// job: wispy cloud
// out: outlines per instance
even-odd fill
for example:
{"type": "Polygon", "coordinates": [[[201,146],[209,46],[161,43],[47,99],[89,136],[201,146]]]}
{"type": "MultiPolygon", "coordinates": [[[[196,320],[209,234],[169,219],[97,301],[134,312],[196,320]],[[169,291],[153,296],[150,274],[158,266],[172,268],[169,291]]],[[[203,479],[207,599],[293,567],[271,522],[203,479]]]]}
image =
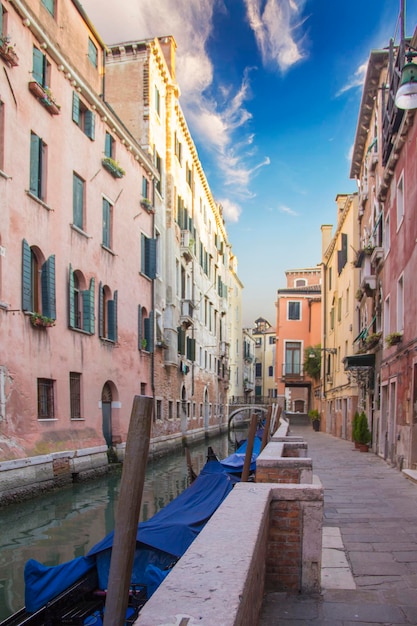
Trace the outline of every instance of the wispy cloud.
{"type": "Polygon", "coordinates": [[[298,213],[292,209],[284,205],[280,205],[278,208],[278,210],[279,212],[293,216],[298,216],[298,213]]]}
{"type": "Polygon", "coordinates": [[[336,96],[339,96],[348,91],[355,88],[363,86],[365,80],[367,69],[368,63],[367,61],[358,67],[353,75],[349,77],[348,82],[337,92],[336,96]]]}
{"type": "Polygon", "coordinates": [[[242,209],[237,203],[233,202],[228,199],[224,199],[219,202],[222,206],[223,212],[223,216],[226,221],[234,223],[238,222],[242,209]]]}
{"type": "Polygon", "coordinates": [[[296,34],[304,20],[301,16],[301,11],[304,5],[304,0],[265,0],[244,0],[246,7],[248,21],[253,31],[264,65],[276,65],[281,71],[285,71],[304,57],[304,53],[302,49],[301,39],[297,41],[296,34]]]}

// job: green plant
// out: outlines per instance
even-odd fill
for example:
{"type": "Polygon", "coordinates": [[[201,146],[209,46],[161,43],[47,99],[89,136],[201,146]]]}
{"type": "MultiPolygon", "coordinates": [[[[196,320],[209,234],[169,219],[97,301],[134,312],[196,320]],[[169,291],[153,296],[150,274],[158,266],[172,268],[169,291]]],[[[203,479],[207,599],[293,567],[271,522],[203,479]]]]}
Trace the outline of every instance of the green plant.
{"type": "Polygon", "coordinates": [[[31,324],[36,327],[51,327],[55,325],[56,321],[55,319],[45,316],[39,313],[32,313],[30,317],[31,324]]]}
{"type": "Polygon", "coordinates": [[[385,341],[387,345],[387,346],[391,346],[397,344],[402,341],[403,333],[401,332],[392,332],[385,337],[385,341]]]}
{"type": "Polygon", "coordinates": [[[316,421],[314,420],[320,421],[321,417],[320,413],[319,412],[317,409],[311,409],[308,413],[309,416],[312,421],[316,421]]]}
{"type": "Polygon", "coordinates": [[[314,380],[319,380],[321,373],[321,348],[320,344],[315,346],[311,346],[306,348],[304,354],[304,364],[303,362],[304,372],[314,380]]]}
{"type": "Polygon", "coordinates": [[[372,437],[371,433],[369,429],[368,422],[365,412],[360,413],[357,421],[356,434],[356,440],[359,444],[366,445],[370,443],[372,437]]]}
{"type": "Polygon", "coordinates": [[[367,336],[365,340],[365,344],[367,347],[371,347],[375,345],[380,341],[382,334],[382,332],[378,332],[376,333],[372,333],[367,336]]]}
{"type": "Polygon", "coordinates": [[[124,176],[125,175],[125,171],[115,160],[110,157],[105,157],[102,161],[103,166],[115,177],[120,178],[124,176]]]}
{"type": "Polygon", "coordinates": [[[147,347],[147,342],[146,338],[143,338],[141,341],[141,346],[143,350],[144,348],[144,351],[147,347]]]}
{"type": "Polygon", "coordinates": [[[358,427],[359,415],[358,411],[356,411],[353,418],[352,423],[352,440],[355,442],[357,442],[357,431],[358,427]]]}

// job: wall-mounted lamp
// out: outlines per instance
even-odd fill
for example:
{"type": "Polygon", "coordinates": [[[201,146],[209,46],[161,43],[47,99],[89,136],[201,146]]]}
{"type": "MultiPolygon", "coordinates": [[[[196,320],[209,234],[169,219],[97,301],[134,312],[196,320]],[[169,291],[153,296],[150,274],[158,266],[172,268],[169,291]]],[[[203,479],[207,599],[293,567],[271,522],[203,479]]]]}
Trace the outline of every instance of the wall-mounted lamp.
{"type": "Polygon", "coordinates": [[[417,52],[409,50],[406,54],[407,63],[403,67],[401,74],[400,86],[397,91],[395,99],[395,105],[401,109],[408,110],[417,108],[417,64],[412,62],[413,57],[417,57],[417,52]]]}
{"type": "MultiPolygon", "coordinates": [[[[335,348],[319,348],[319,350],[326,353],[333,354],[333,355],[337,354],[337,349],[335,348]]],[[[309,354],[309,358],[316,358],[317,356],[317,354],[313,352],[310,352],[309,354]]]]}

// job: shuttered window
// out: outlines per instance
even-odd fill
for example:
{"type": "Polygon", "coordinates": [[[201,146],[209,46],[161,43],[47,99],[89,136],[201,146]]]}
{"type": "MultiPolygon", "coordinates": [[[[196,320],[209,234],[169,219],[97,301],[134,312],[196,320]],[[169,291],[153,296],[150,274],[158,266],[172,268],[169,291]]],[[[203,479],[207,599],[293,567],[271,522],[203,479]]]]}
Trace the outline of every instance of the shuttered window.
{"type": "Polygon", "coordinates": [[[156,276],[156,239],[150,238],[142,234],[141,239],[141,272],[149,278],[153,280],[156,276]]]}
{"type": "Polygon", "coordinates": [[[55,0],[41,0],[41,1],[43,5],[49,12],[53,17],[55,14],[55,0]]]}
{"type": "Polygon", "coordinates": [[[47,70],[48,66],[46,56],[37,48],[33,46],[33,52],[32,75],[34,80],[44,87],[49,86],[47,83],[47,70]]]}
{"type": "Polygon", "coordinates": [[[89,110],[84,104],[77,93],[73,91],[72,115],[72,119],[83,132],[87,136],[93,141],[95,137],[95,116],[94,112],[89,110]]]}
{"type": "Polygon", "coordinates": [[[27,241],[23,239],[22,246],[22,309],[23,311],[40,313],[45,316],[56,320],[56,298],[55,275],[55,255],[51,255],[40,267],[36,256],[30,247],[27,241]]]}
{"type": "Polygon", "coordinates": [[[97,48],[93,41],[89,38],[88,43],[88,57],[93,66],[97,68],[98,54],[97,48]]]}
{"type": "Polygon", "coordinates": [[[45,200],[45,175],[46,147],[41,138],[34,133],[31,133],[30,148],[30,178],[29,189],[32,194],[41,200],[45,200]]]}
{"type": "Polygon", "coordinates": [[[107,199],[103,198],[103,203],[102,210],[103,214],[102,235],[102,244],[107,248],[111,249],[112,245],[111,235],[112,231],[112,218],[113,208],[111,204],[107,199]]]}
{"type": "Polygon", "coordinates": [[[100,281],[99,288],[99,337],[110,341],[117,342],[118,338],[118,293],[115,289],[112,300],[109,295],[110,291],[109,288],[105,286],[104,287],[100,281]]]}
{"type": "Polygon", "coordinates": [[[73,173],[73,224],[79,228],[84,230],[84,187],[85,183],[77,174],[73,173]]]}
{"type": "Polygon", "coordinates": [[[94,311],[95,299],[95,279],[91,278],[89,288],[84,290],[79,288],[79,282],[76,277],[71,265],[69,267],[69,280],[68,284],[69,290],[69,327],[73,329],[80,329],[90,334],[94,334],[95,330],[95,315],[94,311]]]}

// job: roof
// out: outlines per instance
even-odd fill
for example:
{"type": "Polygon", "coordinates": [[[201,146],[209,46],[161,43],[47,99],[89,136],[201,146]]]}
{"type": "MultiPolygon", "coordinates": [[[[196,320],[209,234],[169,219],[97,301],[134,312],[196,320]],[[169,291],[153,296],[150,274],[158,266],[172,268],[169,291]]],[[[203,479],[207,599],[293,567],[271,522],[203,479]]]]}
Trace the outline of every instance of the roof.
{"type": "Polygon", "coordinates": [[[315,294],[321,294],[322,289],[320,284],[315,285],[305,285],[300,287],[284,288],[278,289],[277,292],[278,295],[295,294],[299,295],[306,294],[304,295],[315,294]]]}

